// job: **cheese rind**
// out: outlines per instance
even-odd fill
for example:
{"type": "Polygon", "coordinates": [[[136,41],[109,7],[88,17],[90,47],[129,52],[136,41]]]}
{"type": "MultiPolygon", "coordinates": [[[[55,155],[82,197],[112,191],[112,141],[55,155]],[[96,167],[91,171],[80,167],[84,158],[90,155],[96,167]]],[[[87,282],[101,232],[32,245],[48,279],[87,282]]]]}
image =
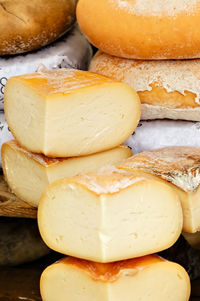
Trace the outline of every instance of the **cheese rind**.
{"type": "Polygon", "coordinates": [[[58,71],[41,72],[10,78],[7,83],[5,89],[5,110],[7,121],[13,135],[20,144],[30,151],[44,154],[51,157],[65,157],[85,155],[113,148],[125,141],[135,129],[139,121],[141,107],[139,98],[137,94],[132,88],[125,84],[100,75],[84,71],[69,69],[56,70],[58,71]]]}
{"type": "Polygon", "coordinates": [[[179,197],[182,205],[184,218],[183,225],[183,231],[193,233],[200,230],[200,213],[199,209],[200,189],[200,148],[196,147],[168,147],[161,149],[143,152],[136,155],[118,165],[117,168],[125,170],[141,176],[146,176],[152,179],[163,182],[172,187],[179,197]]]}
{"type": "Polygon", "coordinates": [[[188,276],[184,269],[179,265],[162,259],[154,255],[106,264],[101,264],[69,257],[62,260],[48,267],[41,276],[40,285],[41,294],[44,301],[63,301],[67,299],[74,301],[86,301],[95,300],[100,301],[104,300],[111,301],[119,301],[124,300],[129,301],[134,300],[157,301],[165,301],[169,300],[169,295],[171,301],[188,301],[190,294],[190,281],[188,276]],[[163,289],[165,287],[168,289],[163,289]]]}
{"type": "Polygon", "coordinates": [[[177,195],[167,185],[122,172],[107,172],[96,174],[90,174],[82,175],[58,181],[50,185],[42,196],[40,200],[38,211],[38,220],[40,232],[43,239],[50,248],[64,254],[73,256],[98,262],[108,262],[141,256],[163,250],[173,245],[180,235],[182,230],[182,210],[177,195]]]}
{"type": "Polygon", "coordinates": [[[9,186],[12,190],[19,198],[32,205],[37,207],[42,194],[49,184],[60,179],[73,176],[81,173],[92,172],[96,171],[103,166],[116,164],[132,155],[131,151],[128,147],[121,145],[113,149],[88,156],[69,158],[48,158],[43,155],[29,152],[17,144],[16,140],[12,140],[2,145],[2,163],[3,171],[9,186]]]}

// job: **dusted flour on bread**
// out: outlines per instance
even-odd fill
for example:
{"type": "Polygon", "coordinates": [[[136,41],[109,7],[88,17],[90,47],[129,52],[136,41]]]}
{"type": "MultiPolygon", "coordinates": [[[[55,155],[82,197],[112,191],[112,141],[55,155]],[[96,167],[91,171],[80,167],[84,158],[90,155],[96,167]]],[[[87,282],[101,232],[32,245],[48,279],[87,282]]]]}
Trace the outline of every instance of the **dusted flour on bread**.
{"type": "Polygon", "coordinates": [[[170,0],[172,1],[164,0],[156,0],[152,1],[146,0],[110,0],[110,2],[114,5],[115,9],[123,9],[129,12],[133,13],[137,15],[154,16],[160,17],[163,16],[175,16],[178,14],[183,12],[188,14],[192,14],[198,3],[198,0],[170,0]]]}

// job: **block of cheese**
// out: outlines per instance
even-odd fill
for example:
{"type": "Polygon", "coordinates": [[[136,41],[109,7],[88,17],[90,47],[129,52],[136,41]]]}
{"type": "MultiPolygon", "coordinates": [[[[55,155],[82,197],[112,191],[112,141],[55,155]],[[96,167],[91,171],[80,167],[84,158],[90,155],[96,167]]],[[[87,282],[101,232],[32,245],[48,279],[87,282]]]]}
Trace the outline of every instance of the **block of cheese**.
{"type": "Polygon", "coordinates": [[[154,253],[168,248],[173,245],[180,235],[182,228],[182,209],[177,194],[167,185],[142,177],[138,177],[125,172],[107,171],[76,176],[71,178],[60,180],[50,185],[42,196],[40,200],[38,211],[38,217],[39,229],[43,239],[50,248],[63,254],[69,255],[98,262],[109,262],[141,256],[154,253]]]}
{"type": "Polygon", "coordinates": [[[151,255],[143,257],[110,263],[96,263],[91,261],[83,260],[71,257],[65,258],[46,268],[41,277],[40,284],[41,295],[43,301],[62,301],[66,300],[75,301],[122,301],[120,300],[130,301],[134,300],[137,301],[141,300],[150,301],[188,301],[190,296],[190,280],[185,270],[179,265],[175,263],[167,261],[155,255],[151,255]]]}
{"type": "Polygon", "coordinates": [[[200,147],[200,122],[179,121],[165,120],[155,120],[153,121],[140,121],[140,122],[135,132],[129,138],[126,142],[126,146],[127,145],[133,149],[134,153],[137,153],[149,150],[161,148],[165,147],[178,146],[191,146],[200,147]]]}
{"type": "Polygon", "coordinates": [[[104,52],[119,57],[149,60],[154,59],[183,59],[200,58],[200,0],[154,0],[152,1],[146,0],[79,0],[77,7],[77,19],[81,29],[91,43],[104,52]]]}
{"type": "Polygon", "coordinates": [[[0,220],[0,266],[13,266],[32,261],[36,260],[50,253],[50,250],[43,242],[39,233],[37,224],[36,220],[19,218],[11,218],[1,217],[0,220]]]}
{"type": "Polygon", "coordinates": [[[136,128],[140,118],[140,113],[141,107],[139,98],[136,92],[126,84],[111,79],[107,77],[84,71],[69,69],[60,70],[45,72],[41,71],[36,73],[14,77],[9,79],[5,88],[5,111],[8,124],[13,135],[20,144],[30,151],[43,154],[52,157],[67,157],[91,154],[113,148],[122,143],[127,139],[136,128]]]}
{"type": "Polygon", "coordinates": [[[142,107],[142,120],[163,119],[165,118],[195,121],[200,121],[200,60],[166,60],[144,61],[125,59],[116,57],[100,52],[98,52],[93,58],[90,65],[90,71],[114,78],[114,79],[122,81],[128,84],[137,91],[141,101],[142,107]]]}
{"type": "Polygon", "coordinates": [[[77,26],[74,26],[64,37],[48,46],[36,51],[22,55],[13,56],[9,57],[0,57],[0,109],[3,109],[4,105],[3,103],[4,97],[4,90],[7,79],[11,77],[28,73],[32,73],[37,71],[38,67],[41,63],[49,70],[52,70],[62,68],[71,68],[87,70],[90,61],[92,57],[92,50],[90,45],[77,26]]]}
{"type": "Polygon", "coordinates": [[[190,147],[168,147],[161,149],[143,152],[136,155],[126,160],[117,166],[120,169],[126,170],[140,176],[146,176],[159,181],[166,183],[175,190],[179,197],[182,205],[184,221],[183,224],[183,231],[193,233],[200,230],[200,148],[190,147]]]}
{"type": "Polygon", "coordinates": [[[2,166],[5,178],[10,188],[19,198],[32,205],[37,207],[41,196],[43,192],[49,184],[63,178],[74,176],[81,173],[94,172],[103,166],[116,164],[132,155],[132,151],[127,146],[121,145],[113,149],[87,156],[68,158],[49,158],[42,155],[29,152],[17,144],[16,140],[12,140],[2,145],[2,166]]]}

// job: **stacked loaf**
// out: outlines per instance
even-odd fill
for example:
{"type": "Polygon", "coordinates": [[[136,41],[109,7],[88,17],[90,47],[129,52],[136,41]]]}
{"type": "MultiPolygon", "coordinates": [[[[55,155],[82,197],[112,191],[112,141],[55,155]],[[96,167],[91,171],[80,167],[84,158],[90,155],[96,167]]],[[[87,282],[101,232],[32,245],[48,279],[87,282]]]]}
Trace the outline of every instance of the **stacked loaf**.
{"type": "Polygon", "coordinates": [[[75,23],[75,12],[77,0],[60,0],[56,1],[36,0],[29,2],[24,0],[16,1],[5,0],[0,5],[0,23],[2,33],[0,39],[0,147],[5,142],[11,139],[12,137],[5,120],[4,111],[4,90],[7,79],[13,76],[29,73],[36,72],[42,63],[48,70],[52,70],[62,68],[72,68],[86,70],[92,56],[92,51],[91,47],[84,36],[80,32],[78,27],[75,23]]]}
{"type": "Polygon", "coordinates": [[[97,0],[93,1],[85,0],[80,0],[77,7],[77,18],[81,29],[87,37],[99,50],[90,64],[90,71],[105,75],[125,82],[135,89],[139,94],[142,105],[142,120],[134,135],[127,143],[137,152],[169,146],[200,146],[200,60],[199,44],[200,46],[199,29],[200,1],[183,0],[164,1],[156,0],[152,2],[141,0],[97,0]]]}
{"type": "Polygon", "coordinates": [[[44,301],[63,300],[67,298],[74,301],[87,300],[141,300],[166,300],[171,296],[171,300],[189,301],[190,283],[188,275],[182,267],[177,264],[165,260],[154,254],[170,247],[176,242],[182,232],[183,214],[180,200],[177,193],[167,185],[144,175],[136,175],[116,167],[109,167],[97,172],[99,167],[109,163],[118,166],[122,159],[130,157],[130,150],[121,145],[137,127],[140,117],[140,101],[135,91],[126,84],[98,74],[82,71],[68,69],[55,71],[42,71],[9,79],[5,89],[5,111],[9,127],[16,140],[4,144],[2,150],[2,158],[4,174],[11,189],[22,199],[38,207],[38,223],[42,238],[51,249],[70,256],[47,268],[43,273],[41,279],[41,294],[44,301]]]}

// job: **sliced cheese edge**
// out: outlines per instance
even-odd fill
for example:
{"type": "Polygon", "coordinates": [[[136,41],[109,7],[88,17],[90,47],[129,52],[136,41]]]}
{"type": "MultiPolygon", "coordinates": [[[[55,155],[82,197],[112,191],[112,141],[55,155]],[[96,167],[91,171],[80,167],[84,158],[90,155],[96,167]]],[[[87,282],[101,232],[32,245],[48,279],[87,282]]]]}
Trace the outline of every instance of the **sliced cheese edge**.
{"type": "Polygon", "coordinates": [[[166,249],[173,245],[180,235],[182,231],[182,210],[178,197],[171,188],[164,184],[144,178],[138,177],[125,173],[108,173],[82,175],[58,181],[50,185],[41,197],[38,210],[38,222],[41,235],[46,244],[52,249],[64,254],[99,262],[108,262],[146,255],[166,249]]]}
{"type": "Polygon", "coordinates": [[[100,301],[104,300],[109,301],[119,301],[124,300],[129,301],[133,300],[154,301],[188,301],[190,296],[190,282],[189,277],[184,269],[179,265],[172,262],[166,261],[155,255],[151,255],[135,259],[105,264],[101,264],[69,257],[62,260],[48,267],[41,276],[40,285],[41,294],[44,301],[62,301],[66,300],[77,301],[100,301]]]}
{"type": "Polygon", "coordinates": [[[5,89],[5,113],[9,127],[13,135],[20,144],[25,148],[30,151],[43,154],[52,157],[67,157],[91,154],[113,148],[127,140],[137,126],[139,122],[141,111],[141,106],[139,98],[136,92],[126,84],[111,79],[106,77],[85,71],[66,69],[61,70],[41,72],[10,78],[7,83],[5,89]]]}
{"type": "Polygon", "coordinates": [[[60,179],[73,176],[81,173],[94,172],[103,166],[108,165],[114,165],[131,156],[132,152],[129,148],[124,145],[121,145],[113,149],[91,155],[71,158],[49,158],[43,155],[29,152],[20,146],[14,139],[2,145],[2,166],[5,178],[10,188],[19,198],[32,205],[37,207],[42,194],[49,184],[60,179]]]}

